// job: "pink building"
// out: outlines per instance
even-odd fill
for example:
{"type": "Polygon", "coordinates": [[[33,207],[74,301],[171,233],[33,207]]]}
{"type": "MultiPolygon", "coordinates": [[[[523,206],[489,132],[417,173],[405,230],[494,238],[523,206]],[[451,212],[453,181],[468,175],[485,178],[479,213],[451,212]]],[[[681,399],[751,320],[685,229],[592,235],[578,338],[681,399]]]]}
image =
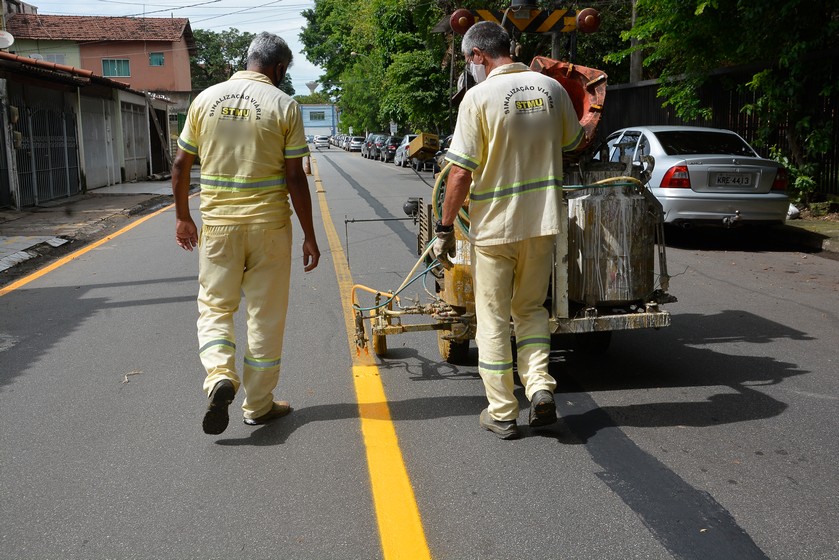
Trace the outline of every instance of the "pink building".
{"type": "Polygon", "coordinates": [[[188,107],[191,92],[190,55],[195,53],[195,45],[189,20],[184,18],[150,18],[40,15],[20,13],[7,16],[7,30],[15,36],[15,42],[11,51],[24,56],[89,70],[99,75],[129,84],[132,89],[149,92],[173,100],[175,113],[188,107]]]}

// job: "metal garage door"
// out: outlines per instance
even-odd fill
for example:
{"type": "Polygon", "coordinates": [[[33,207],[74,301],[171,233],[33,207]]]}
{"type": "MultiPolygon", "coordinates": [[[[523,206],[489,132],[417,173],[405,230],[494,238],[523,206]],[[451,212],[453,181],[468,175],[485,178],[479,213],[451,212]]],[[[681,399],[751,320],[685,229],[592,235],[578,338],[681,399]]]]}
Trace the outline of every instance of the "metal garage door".
{"type": "Polygon", "coordinates": [[[149,128],[146,107],[129,103],[122,102],[121,107],[123,133],[125,144],[124,158],[125,162],[125,181],[131,181],[145,178],[149,176],[149,128]]]}

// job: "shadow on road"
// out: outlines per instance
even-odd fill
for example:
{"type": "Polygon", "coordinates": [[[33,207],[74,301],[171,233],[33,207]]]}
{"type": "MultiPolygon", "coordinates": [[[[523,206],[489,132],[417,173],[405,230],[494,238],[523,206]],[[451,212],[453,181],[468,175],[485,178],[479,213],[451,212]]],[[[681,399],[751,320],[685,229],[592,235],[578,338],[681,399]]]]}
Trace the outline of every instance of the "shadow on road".
{"type": "Polygon", "coordinates": [[[665,226],[665,240],[668,247],[690,250],[761,252],[776,252],[799,251],[813,253],[819,252],[825,236],[800,228],[780,225],[778,226],[742,226],[729,229],[712,227],[684,229],[677,226],[665,226]]]}

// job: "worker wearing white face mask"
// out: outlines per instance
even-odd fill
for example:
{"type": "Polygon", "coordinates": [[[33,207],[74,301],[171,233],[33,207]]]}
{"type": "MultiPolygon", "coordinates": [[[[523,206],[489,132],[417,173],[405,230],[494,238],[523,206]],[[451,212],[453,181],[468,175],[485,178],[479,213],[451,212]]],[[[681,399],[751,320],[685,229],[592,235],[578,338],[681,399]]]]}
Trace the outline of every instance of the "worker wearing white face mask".
{"type": "Polygon", "coordinates": [[[482,64],[476,64],[470,60],[469,64],[469,68],[470,72],[474,79],[476,84],[480,83],[486,80],[486,67],[482,64]]]}
{"type": "Polygon", "coordinates": [[[448,269],[455,248],[453,222],[468,195],[469,199],[471,258],[475,293],[479,368],[489,405],[480,415],[480,426],[507,440],[518,436],[519,403],[513,392],[513,361],[510,340],[510,317],[515,327],[519,375],[531,404],[528,423],[532,428],[557,422],[553,392],[557,384],[548,371],[550,336],[547,310],[543,307],[551,274],[554,239],[560,228],[563,171],[562,151],[576,148],[585,136],[569,96],[557,81],[513,61],[509,54],[510,37],[500,25],[486,21],[473,25],[463,37],[462,49],[478,84],[467,91],[459,108],[458,119],[446,159],[454,164],[447,181],[442,218],[437,224],[434,254],[448,269]]]}

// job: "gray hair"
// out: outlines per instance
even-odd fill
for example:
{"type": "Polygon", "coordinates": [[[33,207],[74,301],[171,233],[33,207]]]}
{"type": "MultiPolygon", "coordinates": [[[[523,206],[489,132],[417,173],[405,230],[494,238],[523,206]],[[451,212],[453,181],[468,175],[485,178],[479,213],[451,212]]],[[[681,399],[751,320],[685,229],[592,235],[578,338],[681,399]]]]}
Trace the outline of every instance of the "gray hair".
{"type": "Polygon", "coordinates": [[[293,54],[285,41],[279,36],[266,32],[260,32],[252,41],[247,52],[247,60],[248,64],[252,63],[263,68],[282,64],[287,68],[292,64],[293,54]]]}
{"type": "Polygon", "coordinates": [[[474,48],[478,48],[491,58],[496,59],[508,55],[510,51],[510,37],[506,30],[498,23],[487,21],[481,21],[471,26],[463,37],[461,45],[462,51],[465,56],[469,56],[472,52],[474,48]]]}

